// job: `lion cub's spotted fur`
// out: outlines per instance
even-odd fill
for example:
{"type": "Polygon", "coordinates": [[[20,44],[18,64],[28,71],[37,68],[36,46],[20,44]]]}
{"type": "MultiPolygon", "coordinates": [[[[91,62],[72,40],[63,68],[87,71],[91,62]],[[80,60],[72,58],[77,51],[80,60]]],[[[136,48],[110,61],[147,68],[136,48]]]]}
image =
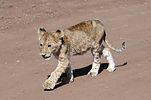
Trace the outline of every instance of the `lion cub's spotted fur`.
{"type": "Polygon", "coordinates": [[[115,64],[110,51],[109,48],[115,51],[120,52],[124,49],[125,49],[125,44],[124,42],[121,49],[117,49],[111,46],[108,42],[106,38],[106,33],[103,24],[98,20],[88,20],[90,21],[85,21],[78,24],[70,27],[63,30],[58,30],[54,32],[48,32],[43,28],[38,29],[38,33],[40,46],[40,54],[43,58],[48,60],[52,53],[58,60],[58,65],[55,70],[51,73],[51,75],[44,83],[44,88],[47,89],[54,89],[55,86],[62,73],[67,73],[66,81],[69,82],[69,81],[73,81],[73,73],[71,69],[71,63],[70,61],[71,55],[81,55],[88,51],[89,50],[91,50],[93,57],[94,60],[93,61],[92,67],[89,73],[88,74],[92,76],[96,76],[98,73],[98,72],[100,65],[100,58],[102,54],[105,57],[109,63],[109,65],[107,69],[110,73],[111,72],[115,70],[115,64]],[[107,46],[108,48],[104,47],[107,46]]]}

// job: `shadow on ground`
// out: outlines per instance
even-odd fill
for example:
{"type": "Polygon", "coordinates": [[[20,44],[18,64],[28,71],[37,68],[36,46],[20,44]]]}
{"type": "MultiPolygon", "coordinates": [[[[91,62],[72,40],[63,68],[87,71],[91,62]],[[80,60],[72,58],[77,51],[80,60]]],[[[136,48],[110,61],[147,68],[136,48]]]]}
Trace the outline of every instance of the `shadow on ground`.
{"type": "MultiPolygon", "coordinates": [[[[91,70],[92,64],[88,65],[88,66],[76,69],[73,70],[73,74],[74,78],[76,78],[82,76],[87,75],[90,70],[91,70]]],[[[59,79],[55,88],[56,89],[66,84],[69,84],[67,83],[61,82],[61,79],[64,77],[66,77],[66,74],[65,73],[61,75],[60,79],[59,79]]],[[[107,69],[108,65],[108,63],[103,63],[100,65],[99,74],[105,69],[107,69]]],[[[117,67],[121,67],[127,65],[127,62],[124,63],[120,65],[115,66],[117,67]]],[[[50,75],[47,76],[50,77],[50,75]]]]}

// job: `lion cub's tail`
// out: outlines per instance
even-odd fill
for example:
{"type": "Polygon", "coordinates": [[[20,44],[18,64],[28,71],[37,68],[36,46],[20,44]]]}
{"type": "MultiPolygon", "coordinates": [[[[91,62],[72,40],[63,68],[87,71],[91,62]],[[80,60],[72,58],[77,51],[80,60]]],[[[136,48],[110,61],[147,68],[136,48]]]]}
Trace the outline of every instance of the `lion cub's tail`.
{"type": "Polygon", "coordinates": [[[116,48],[111,45],[106,38],[106,32],[104,30],[104,41],[109,48],[117,52],[121,52],[126,49],[126,45],[124,41],[122,44],[122,47],[120,48],[116,48]]]}

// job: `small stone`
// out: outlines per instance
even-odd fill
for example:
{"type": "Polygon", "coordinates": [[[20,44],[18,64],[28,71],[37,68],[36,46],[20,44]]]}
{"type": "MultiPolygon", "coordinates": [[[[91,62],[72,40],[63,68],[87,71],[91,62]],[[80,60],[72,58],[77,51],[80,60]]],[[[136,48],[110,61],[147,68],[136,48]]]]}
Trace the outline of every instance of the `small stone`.
{"type": "Polygon", "coordinates": [[[4,65],[5,63],[5,65],[9,63],[5,62],[4,65]]]}
{"type": "Polygon", "coordinates": [[[20,60],[16,60],[16,63],[20,63],[21,61],[20,60]]]}
{"type": "Polygon", "coordinates": [[[5,18],[2,16],[0,16],[0,20],[3,20],[5,18]]]}
{"type": "Polygon", "coordinates": [[[37,6],[34,4],[33,3],[32,8],[35,8],[37,6]]]}
{"type": "Polygon", "coordinates": [[[8,8],[13,8],[13,5],[9,5],[8,8]]]}

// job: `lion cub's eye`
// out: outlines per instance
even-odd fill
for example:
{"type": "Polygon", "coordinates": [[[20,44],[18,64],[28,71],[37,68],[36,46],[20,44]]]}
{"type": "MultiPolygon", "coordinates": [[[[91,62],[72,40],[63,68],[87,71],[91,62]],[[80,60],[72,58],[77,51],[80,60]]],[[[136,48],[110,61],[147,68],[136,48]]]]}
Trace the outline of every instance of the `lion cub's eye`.
{"type": "Polygon", "coordinates": [[[42,46],[42,44],[39,45],[42,46]]]}
{"type": "Polygon", "coordinates": [[[51,45],[48,45],[48,47],[51,47],[51,45]]]}

